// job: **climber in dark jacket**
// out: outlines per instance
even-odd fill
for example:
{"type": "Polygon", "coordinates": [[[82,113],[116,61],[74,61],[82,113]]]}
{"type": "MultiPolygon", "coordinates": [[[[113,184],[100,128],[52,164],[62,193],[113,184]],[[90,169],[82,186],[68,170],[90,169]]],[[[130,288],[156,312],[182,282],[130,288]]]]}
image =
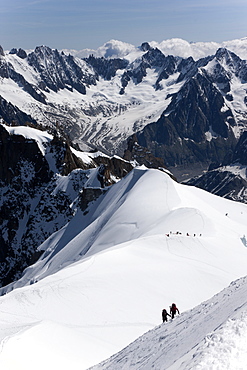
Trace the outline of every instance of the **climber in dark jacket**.
{"type": "Polygon", "coordinates": [[[163,322],[167,322],[168,320],[167,316],[170,316],[171,317],[170,313],[169,315],[166,309],[163,309],[162,312],[162,318],[163,322]]]}
{"type": "Polygon", "coordinates": [[[172,320],[178,311],[178,315],[180,313],[178,309],[179,308],[177,308],[175,303],[173,303],[170,307],[170,312],[172,320]]]}

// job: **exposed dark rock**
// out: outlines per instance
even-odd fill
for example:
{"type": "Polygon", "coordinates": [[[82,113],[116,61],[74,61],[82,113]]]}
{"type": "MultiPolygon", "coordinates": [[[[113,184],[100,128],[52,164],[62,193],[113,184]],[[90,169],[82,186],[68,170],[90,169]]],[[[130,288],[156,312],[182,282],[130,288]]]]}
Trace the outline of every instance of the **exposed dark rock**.
{"type": "Polygon", "coordinates": [[[140,165],[144,165],[148,168],[155,168],[164,167],[164,161],[162,158],[158,158],[153,155],[148,149],[138,144],[138,141],[136,135],[131,136],[128,141],[128,146],[124,154],[123,158],[127,160],[128,161],[135,161],[140,165]]]}
{"type": "Polygon", "coordinates": [[[116,75],[116,71],[120,69],[121,70],[126,68],[128,64],[127,60],[116,58],[118,59],[106,59],[102,57],[100,58],[96,58],[92,55],[87,58],[84,58],[85,61],[92,66],[97,74],[98,75],[107,80],[109,80],[116,75]]]}
{"type": "Polygon", "coordinates": [[[34,187],[38,184],[49,181],[51,176],[48,164],[41,153],[38,147],[37,142],[31,139],[27,139],[20,135],[10,135],[1,124],[0,127],[0,180],[3,184],[7,185],[11,184],[19,189],[26,184],[30,188],[34,187]],[[29,178],[26,183],[25,178],[29,178]],[[27,168],[25,173],[24,166],[27,168]],[[21,179],[21,182],[17,181],[21,179]]]}
{"type": "Polygon", "coordinates": [[[200,176],[192,178],[185,184],[196,186],[212,193],[229,199],[247,203],[247,135],[247,131],[242,133],[242,134],[234,150],[226,155],[222,163],[216,162],[211,164],[208,171],[204,174],[200,176]],[[240,176],[235,170],[235,166],[242,167],[242,172],[246,172],[245,178],[240,176]]]}
{"type": "Polygon", "coordinates": [[[229,110],[221,111],[224,104],[223,98],[219,91],[213,85],[206,75],[200,72],[186,82],[178,93],[174,95],[168,108],[161,116],[157,122],[149,124],[140,132],[136,134],[139,144],[150,149],[153,154],[158,157],[164,158],[166,167],[199,162],[205,162],[209,163],[214,160],[222,162],[227,152],[235,147],[236,141],[230,126],[236,124],[232,112],[229,110]],[[212,140],[207,140],[206,133],[213,132],[213,136],[212,140]]]}
{"type": "Polygon", "coordinates": [[[12,48],[9,53],[10,54],[17,54],[17,57],[18,55],[21,59],[25,59],[27,56],[27,55],[26,51],[20,48],[17,50],[16,48],[12,48]]]}
{"type": "Polygon", "coordinates": [[[19,48],[17,52],[17,56],[21,58],[21,59],[25,59],[27,56],[26,50],[25,52],[23,49],[19,48]]]}
{"type": "Polygon", "coordinates": [[[74,155],[71,150],[69,146],[67,141],[65,141],[62,137],[54,136],[54,138],[51,142],[50,144],[51,146],[50,151],[52,154],[53,152],[56,159],[56,166],[59,171],[61,175],[65,176],[75,169],[80,168],[84,169],[88,169],[89,167],[90,166],[82,162],[82,160],[74,155]]]}
{"type": "Polygon", "coordinates": [[[75,89],[82,94],[86,93],[86,85],[96,84],[96,78],[94,74],[85,73],[76,62],[74,57],[70,55],[68,56],[62,54],[57,51],[45,46],[39,46],[41,47],[36,47],[34,52],[30,53],[27,58],[29,64],[35,68],[39,72],[42,79],[43,85],[40,85],[40,88],[47,88],[52,90],[56,92],[60,89],[70,88],[75,89]]]}
{"type": "Polygon", "coordinates": [[[232,159],[232,163],[238,163],[247,166],[247,131],[244,131],[240,137],[233,154],[232,159]]]}
{"type": "Polygon", "coordinates": [[[3,98],[0,95],[0,118],[2,118],[6,123],[14,125],[24,125],[28,122],[32,122],[32,123],[36,124],[36,121],[30,116],[23,112],[15,106],[8,102],[3,98]]]}
{"type": "Polygon", "coordinates": [[[105,169],[104,173],[104,177],[105,185],[110,185],[114,183],[115,183],[115,178],[120,179],[127,175],[133,168],[132,164],[128,161],[123,160],[119,157],[111,157],[111,158],[103,156],[99,156],[99,157],[94,158],[94,162],[98,165],[96,166],[104,165],[105,169]]]}
{"type": "Polygon", "coordinates": [[[145,52],[151,49],[151,47],[148,42],[143,42],[141,45],[140,49],[145,52]]]}
{"type": "Polygon", "coordinates": [[[207,172],[206,174],[202,175],[197,178],[193,178],[186,182],[184,182],[188,185],[192,185],[205,190],[214,194],[228,199],[242,202],[247,204],[247,181],[242,177],[231,172],[226,170],[218,169],[207,172]]]}
{"type": "Polygon", "coordinates": [[[16,48],[12,48],[9,53],[10,54],[17,54],[17,49],[16,48]]]}
{"type": "Polygon", "coordinates": [[[5,56],[5,54],[3,49],[1,45],[0,46],[0,56],[5,56]]]}
{"type": "Polygon", "coordinates": [[[150,47],[146,53],[142,57],[139,64],[136,67],[136,63],[129,66],[127,70],[123,74],[121,79],[122,87],[120,93],[122,94],[124,93],[124,89],[127,85],[131,78],[136,84],[139,84],[147,74],[147,69],[150,68],[155,69],[158,73],[158,77],[154,85],[156,89],[162,88],[160,84],[161,80],[166,79],[172,74],[174,73],[177,67],[179,59],[172,56],[166,56],[157,48],[152,48],[150,47]]]}
{"type": "Polygon", "coordinates": [[[105,193],[107,189],[97,188],[91,188],[87,187],[89,188],[83,188],[82,192],[80,193],[79,200],[79,205],[82,211],[86,211],[87,207],[88,207],[89,203],[93,202],[100,196],[105,193]]]}

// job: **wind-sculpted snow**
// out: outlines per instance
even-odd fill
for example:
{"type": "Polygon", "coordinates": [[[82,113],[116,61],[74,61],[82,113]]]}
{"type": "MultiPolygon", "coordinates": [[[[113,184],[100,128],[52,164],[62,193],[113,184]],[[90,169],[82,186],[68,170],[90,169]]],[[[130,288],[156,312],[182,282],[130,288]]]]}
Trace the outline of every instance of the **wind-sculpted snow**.
{"type": "MultiPolygon", "coordinates": [[[[206,244],[214,237],[218,231],[222,232],[222,224],[228,224],[232,220],[225,215],[231,214],[230,209],[235,208],[235,204],[230,201],[228,205],[225,200],[216,197],[211,205],[211,195],[198,189],[185,186],[176,183],[166,174],[156,170],[148,170],[144,167],[134,169],[130,174],[109,189],[106,194],[98,199],[89,209],[87,214],[78,211],[74,218],[65,226],[45,241],[38,249],[46,251],[38,264],[30,268],[20,281],[13,286],[23,285],[22,281],[36,281],[56,272],[63,267],[80,259],[84,256],[90,256],[117,245],[142,238],[147,238],[157,235],[162,235],[167,249],[173,248],[173,243],[181,242],[187,244],[201,244],[201,238],[207,237],[206,244]],[[211,214],[220,212],[219,219],[212,222],[211,214]],[[225,210],[221,212],[221,203],[225,210]]],[[[247,211],[245,206],[236,219],[244,224],[245,215],[247,211]]],[[[243,237],[244,231],[239,231],[239,238],[243,237]]],[[[225,230],[224,239],[230,231],[225,230]]],[[[238,242],[241,245],[240,238],[238,242]]]]}
{"type": "MultiPolygon", "coordinates": [[[[155,356],[167,351],[167,360],[170,367],[175,361],[191,361],[185,356],[196,345],[201,345],[204,338],[227,320],[240,305],[240,301],[230,301],[230,291],[226,291],[222,307],[220,297],[214,300],[214,306],[206,303],[192,311],[186,312],[225,288],[232,281],[246,274],[246,226],[247,206],[218,197],[199,189],[176,183],[164,172],[139,167],[130,172],[126,177],[111,187],[84,211],[78,210],[70,222],[49,238],[39,248],[45,252],[34,265],[29,267],[19,281],[1,290],[5,294],[0,299],[1,344],[0,365],[2,369],[20,369],[31,370],[35,362],[37,369],[52,368],[67,369],[69,365],[75,370],[86,369],[112,356],[140,336],[161,323],[161,311],[175,301],[182,315],[172,322],[158,327],[137,341],[133,348],[119,355],[121,366],[126,362],[126,370],[130,364],[141,367],[150,361],[159,361],[155,356]],[[145,338],[149,339],[150,334],[153,341],[146,343],[145,338]]],[[[246,292],[242,291],[241,298],[245,305],[244,297],[246,292]]]]}

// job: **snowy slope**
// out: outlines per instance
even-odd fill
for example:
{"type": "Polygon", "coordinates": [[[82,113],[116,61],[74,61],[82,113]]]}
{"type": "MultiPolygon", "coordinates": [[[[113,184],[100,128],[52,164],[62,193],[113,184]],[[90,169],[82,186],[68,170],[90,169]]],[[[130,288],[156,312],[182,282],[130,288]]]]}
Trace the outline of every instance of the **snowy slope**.
{"type": "Polygon", "coordinates": [[[29,267],[21,280],[9,288],[14,290],[0,298],[0,340],[1,344],[0,361],[1,369],[33,369],[34,361],[36,369],[53,368],[65,369],[69,366],[74,369],[85,369],[107,358],[117,352],[148,330],[152,329],[161,322],[161,309],[175,301],[181,312],[189,310],[225,287],[233,280],[245,275],[247,254],[246,227],[247,206],[216,197],[202,190],[176,183],[162,171],[136,168],[122,180],[110,188],[106,194],[93,203],[85,215],[79,209],[72,220],[63,229],[52,235],[40,248],[46,252],[35,265],[29,267]]]}
{"type": "Polygon", "coordinates": [[[246,368],[247,360],[246,344],[247,338],[247,276],[234,282],[228,287],[210,299],[191,310],[184,313],[179,317],[167,323],[161,325],[142,336],[118,354],[114,356],[103,364],[93,367],[94,370],[119,370],[138,369],[147,370],[151,369],[160,370],[177,370],[192,369],[203,370],[207,369],[216,370],[241,370],[246,368]]]}

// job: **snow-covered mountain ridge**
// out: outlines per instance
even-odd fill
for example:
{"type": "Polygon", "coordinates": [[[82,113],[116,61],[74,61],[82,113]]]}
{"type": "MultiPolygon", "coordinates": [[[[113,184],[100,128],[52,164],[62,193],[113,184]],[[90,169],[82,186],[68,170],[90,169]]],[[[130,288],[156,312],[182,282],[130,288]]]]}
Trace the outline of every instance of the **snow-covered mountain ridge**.
{"type": "Polygon", "coordinates": [[[73,216],[78,206],[85,211],[88,204],[102,192],[101,186],[109,185],[117,181],[129,172],[133,167],[130,163],[116,157],[111,158],[99,152],[81,152],[70,147],[68,143],[57,134],[55,137],[47,132],[24,126],[12,127],[0,124],[0,245],[1,249],[0,256],[1,286],[5,285],[18,278],[26,267],[35,261],[41,253],[37,251],[38,246],[49,236],[67,223],[73,216]],[[102,181],[97,180],[100,167],[102,181]]]}
{"type": "MultiPolygon", "coordinates": [[[[110,42],[104,46],[104,57],[99,58],[91,55],[83,60],[45,46],[38,47],[28,55],[23,51],[15,49],[6,54],[1,50],[0,83],[1,109],[0,114],[7,123],[14,121],[22,125],[27,120],[54,128],[61,126],[74,142],[78,143],[82,148],[95,147],[112,154],[123,154],[128,138],[135,133],[140,144],[165,161],[165,165],[171,167],[198,164],[205,168],[214,160],[221,162],[226,154],[234,148],[239,137],[246,128],[246,90],[247,72],[246,61],[229,50],[221,47],[212,54],[194,60],[191,56],[185,57],[165,53],[160,44],[160,49],[153,43],[143,43],[138,49],[116,42],[110,42]]],[[[228,43],[241,49],[246,39],[228,43]]],[[[174,40],[169,43],[174,46],[181,44],[181,40],[174,40]]]]}
{"type": "MultiPolygon", "coordinates": [[[[145,332],[161,323],[161,309],[175,301],[182,313],[196,306],[224,288],[232,281],[246,274],[247,243],[246,238],[246,226],[247,206],[215,196],[202,190],[177,183],[162,171],[140,167],[132,171],[89,205],[86,213],[78,207],[71,221],[47,239],[38,249],[44,253],[35,264],[27,269],[20,280],[1,290],[2,294],[14,289],[0,298],[1,314],[1,345],[0,362],[1,368],[14,369],[18,360],[18,369],[33,369],[34,359],[38,357],[37,369],[57,367],[63,370],[70,365],[74,369],[85,369],[105,359],[120,350],[145,332]],[[10,356],[15,351],[16,357],[10,356]]],[[[181,322],[184,313],[173,324],[181,322]]],[[[205,319],[206,326],[207,316],[203,314],[199,317],[205,319]]]]}
{"type": "MultiPolygon", "coordinates": [[[[176,183],[163,171],[138,167],[133,170],[130,162],[97,153],[82,153],[72,148],[58,135],[53,135],[32,128],[0,125],[0,186],[0,226],[1,258],[6,251],[12,277],[20,279],[1,289],[0,306],[0,363],[1,369],[29,369],[60,368],[85,369],[109,357],[161,322],[161,309],[175,301],[183,315],[166,327],[176,326],[167,334],[179,352],[169,351],[168,358],[174,369],[202,366],[207,367],[214,363],[213,355],[204,351],[202,341],[209,330],[214,331],[220,324],[224,325],[216,335],[223,338],[235,329],[245,335],[245,304],[239,294],[234,303],[230,300],[231,287],[221,299],[229,309],[225,310],[223,318],[234,318],[234,310],[240,312],[243,306],[243,318],[225,325],[220,312],[209,310],[216,305],[217,298],[191,312],[183,322],[186,312],[218,292],[232,281],[246,274],[246,205],[224,199],[193,187],[176,183]],[[100,163],[108,166],[108,177],[112,185],[103,189],[98,178],[100,163]],[[187,336],[189,331],[191,340],[185,349],[177,345],[177,332],[187,336]],[[20,277],[20,266],[11,263],[15,260],[28,267],[20,277]],[[190,357],[189,351],[194,354],[194,344],[199,348],[195,358],[190,357]],[[190,325],[193,316],[199,319],[190,325]],[[197,333],[197,323],[203,329],[197,333]]],[[[119,119],[127,116],[132,123],[133,105],[139,118],[145,105],[139,96],[155,99],[162,108],[162,91],[171,88],[166,110],[161,109],[159,118],[136,133],[136,138],[156,153],[158,149],[171,161],[179,158],[178,141],[186,156],[206,145],[205,153],[211,148],[213,158],[219,161],[217,147],[228,149],[242,178],[246,163],[246,137],[244,117],[246,62],[226,49],[219,49],[215,55],[195,61],[165,55],[159,50],[143,43],[140,58],[131,60],[88,57],[83,62],[45,47],[40,47],[30,56],[19,50],[6,56],[2,51],[0,65],[1,83],[17,102],[26,94],[31,104],[40,104],[39,111],[50,128],[59,129],[59,121],[65,113],[73,116],[74,136],[78,135],[76,110],[71,113],[70,97],[76,95],[79,103],[93,89],[105,86],[104,94],[110,90],[113,94],[107,96],[107,103],[117,111],[119,119]],[[127,107],[116,108],[114,97],[116,91],[118,100],[127,99],[137,87],[139,92],[127,107]],[[58,105],[56,100],[59,94],[67,97],[66,108],[62,99],[58,105]],[[22,76],[23,66],[27,72],[28,79],[22,76]],[[7,58],[12,58],[12,64],[5,63],[7,58]],[[52,94],[54,98],[54,104],[48,100],[52,94]],[[168,152],[168,144],[174,147],[168,152]]],[[[140,362],[149,366],[150,353],[159,355],[166,340],[161,333],[157,338],[141,347],[141,354],[135,344],[132,348],[135,354],[122,351],[120,363],[138,367],[140,362]]],[[[96,118],[111,121],[112,110],[105,105],[105,95],[98,91],[89,103],[90,108],[82,113],[90,122],[92,111],[96,118]],[[100,106],[92,105],[94,97],[102,101],[100,106]]],[[[1,98],[1,113],[19,120],[28,120],[31,116],[1,98]]],[[[102,148],[106,146],[111,134],[108,126],[108,137],[96,134],[102,148]]],[[[83,133],[77,141],[87,148],[92,144],[83,133]]],[[[153,356],[152,365],[163,368],[163,359],[153,356]]],[[[235,284],[233,291],[240,285],[242,295],[245,291],[244,280],[235,284]]],[[[95,121],[91,134],[99,129],[100,123],[95,121]]],[[[65,129],[70,132],[72,126],[69,118],[65,129]]],[[[120,142],[121,136],[117,127],[114,133],[120,142]]],[[[135,155],[142,146],[135,145],[135,155]]],[[[115,369],[116,362],[108,364],[115,369]]],[[[146,109],[152,110],[151,102],[146,109]]]]}

